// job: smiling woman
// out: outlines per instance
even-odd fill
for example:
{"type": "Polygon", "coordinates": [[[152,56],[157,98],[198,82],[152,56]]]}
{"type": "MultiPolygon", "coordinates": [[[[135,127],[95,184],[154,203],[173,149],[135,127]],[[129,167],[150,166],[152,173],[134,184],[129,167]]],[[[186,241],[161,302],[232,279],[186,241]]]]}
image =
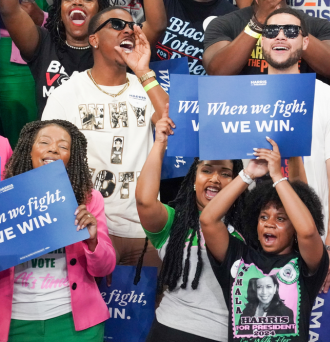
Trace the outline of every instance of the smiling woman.
{"type": "Polygon", "coordinates": [[[8,178],[53,162],[57,160],[62,160],[67,170],[75,196],[79,205],[72,217],[78,229],[88,229],[90,237],[82,241],[1,272],[0,277],[2,290],[0,294],[0,340],[12,342],[32,342],[53,341],[72,342],[103,341],[104,329],[104,321],[109,318],[109,313],[96,284],[94,277],[102,277],[112,272],[116,261],[115,252],[108,235],[102,195],[92,188],[86,156],[87,142],[83,134],[71,123],[62,120],[36,121],[28,124],[23,128],[16,148],[6,166],[5,177],[8,178]],[[51,270],[40,265],[51,258],[52,262],[51,270]],[[21,279],[28,275],[23,285],[21,279]]]}

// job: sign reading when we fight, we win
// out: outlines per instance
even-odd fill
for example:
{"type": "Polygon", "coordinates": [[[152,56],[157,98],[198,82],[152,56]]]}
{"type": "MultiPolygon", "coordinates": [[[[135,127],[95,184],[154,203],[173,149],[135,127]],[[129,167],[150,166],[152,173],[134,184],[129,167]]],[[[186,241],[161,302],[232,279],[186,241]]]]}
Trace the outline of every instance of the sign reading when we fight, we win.
{"type": "Polygon", "coordinates": [[[174,151],[178,154],[191,157],[198,156],[204,160],[233,159],[243,159],[253,157],[253,148],[271,148],[266,139],[266,135],[276,141],[283,157],[310,155],[311,148],[312,126],[315,84],[315,74],[299,74],[295,75],[264,75],[242,76],[213,76],[207,77],[171,75],[172,91],[170,101],[170,116],[176,125],[173,136],[169,136],[168,155],[172,156],[174,151]],[[186,86],[182,88],[183,78],[186,86]]]}

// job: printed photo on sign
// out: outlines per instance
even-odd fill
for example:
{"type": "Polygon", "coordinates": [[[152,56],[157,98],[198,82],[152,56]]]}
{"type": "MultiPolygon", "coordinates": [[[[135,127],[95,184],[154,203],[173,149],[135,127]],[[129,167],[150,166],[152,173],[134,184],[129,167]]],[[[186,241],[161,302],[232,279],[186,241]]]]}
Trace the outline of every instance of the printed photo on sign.
{"type": "Polygon", "coordinates": [[[114,128],[120,128],[122,123],[122,127],[129,127],[128,120],[127,106],[126,102],[120,102],[118,103],[110,103],[109,105],[110,113],[110,117],[111,127],[114,128]]]}
{"type": "Polygon", "coordinates": [[[134,182],[134,172],[122,172],[124,173],[119,173],[119,182],[122,182],[122,185],[120,191],[120,197],[121,199],[125,199],[129,198],[129,184],[130,182],[134,182]]]}
{"type": "Polygon", "coordinates": [[[111,154],[111,163],[116,164],[122,164],[122,159],[124,144],[124,137],[115,136],[113,139],[112,149],[111,154]]]}
{"type": "Polygon", "coordinates": [[[141,107],[136,107],[131,104],[131,106],[134,112],[137,119],[137,126],[140,127],[144,126],[146,125],[145,121],[145,117],[146,111],[147,106],[141,107]]]}
{"type": "Polygon", "coordinates": [[[80,104],[82,105],[79,105],[79,113],[81,121],[82,129],[85,130],[92,130],[103,129],[104,127],[104,105],[98,104],[97,105],[93,104],[88,104],[88,106],[84,104],[80,104]]]}
{"type": "MultiPolygon", "coordinates": [[[[299,271],[297,265],[297,259],[293,259],[281,269],[272,270],[271,274],[265,274],[253,264],[248,265],[241,262],[238,268],[235,282],[233,283],[232,294],[232,308],[234,325],[233,330],[234,337],[261,338],[269,336],[275,337],[288,336],[297,336],[297,329],[299,321],[300,285],[296,282],[298,281],[299,271]]],[[[236,267],[239,265],[235,263],[236,267]]]]}
{"type": "Polygon", "coordinates": [[[115,174],[111,172],[106,170],[102,170],[97,174],[96,179],[94,185],[94,189],[100,191],[103,197],[107,197],[111,196],[114,191],[116,184],[116,179],[115,174]]]}

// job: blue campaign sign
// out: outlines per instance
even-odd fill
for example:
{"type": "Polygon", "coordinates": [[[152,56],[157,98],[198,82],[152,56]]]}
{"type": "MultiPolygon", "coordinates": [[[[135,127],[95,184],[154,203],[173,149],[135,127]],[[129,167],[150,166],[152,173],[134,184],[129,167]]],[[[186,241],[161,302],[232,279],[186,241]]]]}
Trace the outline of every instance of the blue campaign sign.
{"type": "Polygon", "coordinates": [[[169,116],[171,117],[175,124],[174,135],[169,136],[167,152],[168,156],[199,157],[199,138],[198,134],[199,126],[199,119],[198,82],[199,76],[181,75],[177,75],[175,74],[170,77],[172,92],[170,98],[169,116]]]}
{"type": "Polygon", "coordinates": [[[155,304],[157,276],[157,267],[142,267],[140,282],[136,285],[133,284],[136,268],[133,266],[117,266],[112,274],[112,283],[108,288],[104,277],[99,287],[102,296],[109,309],[111,318],[105,322],[105,332],[104,341],[119,342],[144,342],[148,334],[155,315],[155,304]]]}
{"type": "Polygon", "coordinates": [[[318,295],[313,306],[310,320],[309,333],[309,342],[329,342],[330,330],[329,320],[330,314],[330,293],[326,294],[322,293],[318,295]]]}
{"type": "MultiPolygon", "coordinates": [[[[160,84],[165,91],[170,94],[171,85],[170,82],[170,75],[175,74],[184,74],[189,75],[188,57],[182,57],[184,58],[179,58],[154,62],[150,63],[150,68],[155,71],[157,79],[160,84]]],[[[172,178],[181,177],[185,176],[189,169],[194,159],[180,156],[176,156],[172,157],[168,156],[166,150],[163,160],[161,179],[167,179],[172,178]]]]}
{"type": "Polygon", "coordinates": [[[150,68],[155,71],[157,80],[163,89],[170,95],[170,75],[175,74],[185,74],[189,75],[188,57],[184,57],[180,58],[173,59],[154,62],[150,62],[150,68]]]}
{"type": "Polygon", "coordinates": [[[282,157],[300,156],[304,155],[309,156],[311,150],[312,124],[315,84],[315,74],[294,74],[292,75],[267,75],[199,77],[199,83],[200,125],[199,129],[200,151],[200,158],[208,160],[217,159],[241,159],[253,157],[253,148],[271,148],[265,137],[268,136],[278,143],[282,157]]]}
{"type": "Polygon", "coordinates": [[[27,261],[55,250],[89,238],[87,228],[77,232],[74,223],[75,218],[74,213],[78,205],[65,168],[63,162],[60,160],[0,182],[0,271],[27,261]]]}

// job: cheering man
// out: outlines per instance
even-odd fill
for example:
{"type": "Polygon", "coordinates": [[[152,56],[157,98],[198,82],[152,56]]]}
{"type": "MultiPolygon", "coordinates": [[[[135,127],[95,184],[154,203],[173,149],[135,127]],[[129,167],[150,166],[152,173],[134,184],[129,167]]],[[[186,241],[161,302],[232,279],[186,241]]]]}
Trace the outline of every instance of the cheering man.
{"type": "MultiPolygon", "coordinates": [[[[118,264],[135,265],[144,247],[145,235],[140,223],[136,207],[135,194],[136,182],[153,143],[152,132],[152,124],[157,122],[168,101],[168,96],[155,79],[155,73],[149,69],[150,51],[149,43],[141,30],[141,24],[135,24],[129,12],[115,5],[98,13],[91,19],[89,26],[89,41],[93,50],[94,64],[93,68],[74,75],[64,84],[55,90],[49,98],[42,119],[63,119],[74,123],[85,135],[88,141],[88,161],[95,189],[100,191],[104,198],[109,233],[116,251],[118,264]],[[91,112],[97,125],[83,126],[84,114],[91,112]],[[117,141],[121,141],[120,158],[113,158],[113,148],[117,141]],[[126,73],[127,66],[136,74],[126,73]]],[[[159,266],[160,262],[156,250],[149,245],[144,264],[148,266],[159,266]]]]}

